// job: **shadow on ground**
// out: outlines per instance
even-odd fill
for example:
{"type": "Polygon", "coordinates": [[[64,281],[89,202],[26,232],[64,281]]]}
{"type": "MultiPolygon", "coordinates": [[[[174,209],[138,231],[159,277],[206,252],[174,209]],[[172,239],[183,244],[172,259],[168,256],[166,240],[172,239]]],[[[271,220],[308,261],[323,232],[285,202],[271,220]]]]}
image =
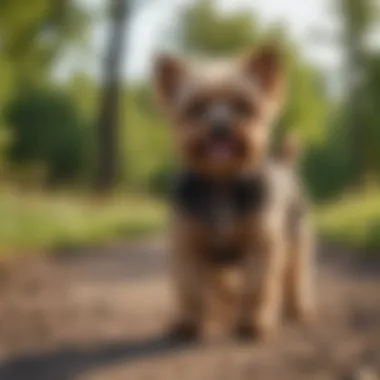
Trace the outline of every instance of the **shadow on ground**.
{"type": "Polygon", "coordinates": [[[83,372],[110,365],[117,363],[121,361],[125,364],[131,361],[142,359],[147,359],[176,352],[177,353],[186,350],[194,349],[196,345],[188,345],[173,341],[164,336],[159,336],[140,341],[114,343],[91,349],[83,349],[73,348],[45,354],[24,356],[14,359],[0,367],[0,380],[71,380],[75,378],[83,372]]]}

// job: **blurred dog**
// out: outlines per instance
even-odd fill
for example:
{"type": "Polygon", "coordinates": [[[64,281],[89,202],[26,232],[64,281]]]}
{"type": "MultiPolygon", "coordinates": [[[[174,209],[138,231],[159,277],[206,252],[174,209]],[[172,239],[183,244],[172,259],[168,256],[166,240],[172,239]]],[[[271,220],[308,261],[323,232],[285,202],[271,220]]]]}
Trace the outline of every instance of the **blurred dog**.
{"type": "Polygon", "coordinates": [[[232,62],[190,63],[171,56],[163,55],[157,59],[154,74],[155,85],[159,103],[171,123],[177,159],[180,167],[173,197],[173,213],[171,229],[173,276],[178,299],[179,314],[171,332],[178,338],[191,339],[198,337],[204,325],[205,308],[211,291],[228,304],[233,297],[237,301],[234,327],[239,336],[264,338],[274,331],[281,315],[283,297],[287,311],[291,310],[297,319],[309,321],[314,313],[314,299],[312,285],[312,272],[313,244],[306,203],[292,165],[296,150],[293,142],[289,139],[284,141],[282,149],[276,159],[270,159],[268,152],[272,126],[281,109],[284,98],[284,72],[281,54],[274,46],[264,46],[260,50],[232,62]],[[224,276],[229,270],[238,272],[238,286],[233,292],[224,276]]]}

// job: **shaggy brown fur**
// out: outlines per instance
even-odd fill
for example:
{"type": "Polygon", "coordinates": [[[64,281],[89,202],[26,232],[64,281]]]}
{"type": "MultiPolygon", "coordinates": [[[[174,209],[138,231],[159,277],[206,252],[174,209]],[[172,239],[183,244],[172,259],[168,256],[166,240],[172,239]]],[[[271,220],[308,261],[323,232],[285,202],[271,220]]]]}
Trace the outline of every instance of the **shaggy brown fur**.
{"type": "Polygon", "coordinates": [[[239,335],[266,337],[276,329],[283,307],[299,319],[309,321],[314,313],[314,298],[312,286],[312,273],[313,244],[307,210],[292,164],[295,153],[295,144],[290,140],[284,142],[281,160],[272,161],[267,154],[272,125],[281,108],[283,97],[283,73],[279,51],[272,47],[267,47],[234,62],[196,65],[166,56],[159,58],[155,70],[155,82],[159,103],[171,122],[176,151],[181,173],[174,199],[171,231],[173,275],[179,311],[173,330],[178,337],[195,338],[202,331],[206,307],[211,295],[233,310],[234,324],[239,335]],[[231,272],[236,275],[235,284],[231,284],[226,278],[231,272]],[[285,304],[281,301],[285,293],[285,304]]]}

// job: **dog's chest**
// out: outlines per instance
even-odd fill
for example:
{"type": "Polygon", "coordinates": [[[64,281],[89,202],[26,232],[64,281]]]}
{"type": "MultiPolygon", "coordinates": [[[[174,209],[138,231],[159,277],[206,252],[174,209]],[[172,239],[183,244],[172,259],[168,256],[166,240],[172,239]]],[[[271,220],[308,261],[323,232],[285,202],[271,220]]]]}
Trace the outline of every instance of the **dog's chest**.
{"type": "Polygon", "coordinates": [[[218,182],[190,173],[181,173],[177,180],[174,197],[175,207],[182,213],[195,220],[204,230],[204,241],[208,255],[214,261],[227,262],[240,258],[243,250],[244,242],[242,236],[242,231],[247,220],[252,215],[259,212],[265,205],[267,193],[265,182],[261,176],[255,175],[241,177],[222,182],[218,182]]]}
{"type": "Polygon", "coordinates": [[[239,220],[251,214],[259,211],[264,206],[266,199],[266,188],[264,179],[259,175],[254,175],[239,177],[225,181],[214,181],[202,176],[186,172],[180,174],[177,179],[175,187],[174,200],[175,205],[180,211],[185,213],[212,227],[239,220]]]}

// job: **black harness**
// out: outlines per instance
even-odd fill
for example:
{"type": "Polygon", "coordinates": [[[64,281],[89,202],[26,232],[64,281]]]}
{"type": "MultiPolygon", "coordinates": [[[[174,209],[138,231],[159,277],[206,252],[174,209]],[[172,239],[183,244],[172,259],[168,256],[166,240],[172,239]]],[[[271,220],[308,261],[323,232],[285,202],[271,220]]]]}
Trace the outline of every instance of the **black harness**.
{"type": "MultiPolygon", "coordinates": [[[[173,198],[175,208],[180,212],[193,218],[210,230],[211,235],[217,230],[220,223],[223,223],[223,213],[227,212],[229,219],[238,220],[259,211],[265,206],[268,193],[265,180],[262,175],[258,173],[241,176],[225,181],[217,181],[199,174],[188,172],[182,172],[177,175],[175,183],[173,198]]],[[[239,263],[244,254],[244,248],[240,247],[241,242],[236,242],[231,245],[211,245],[207,251],[206,256],[211,264],[218,265],[229,265],[239,263]]]]}
{"type": "Polygon", "coordinates": [[[261,210],[265,204],[267,199],[267,188],[263,177],[260,173],[241,176],[225,181],[219,181],[208,178],[199,174],[188,172],[182,172],[177,175],[175,183],[173,201],[174,199],[174,206],[181,211],[197,219],[202,222],[212,225],[217,222],[219,208],[223,207],[229,210],[233,218],[240,218],[261,210]]]}
{"type": "MultiPolygon", "coordinates": [[[[259,172],[242,175],[225,181],[218,181],[196,173],[184,171],[177,174],[174,186],[173,200],[175,209],[194,219],[205,227],[210,229],[210,237],[218,228],[218,224],[223,218],[223,211],[227,210],[230,219],[237,220],[261,211],[266,206],[269,196],[268,186],[263,174],[259,172]]],[[[207,249],[206,256],[212,265],[229,265],[239,263],[244,255],[243,242],[235,242],[231,245],[221,244],[212,245],[207,249]]],[[[307,206],[304,199],[295,195],[286,207],[287,211],[287,224],[291,232],[299,223],[307,211],[307,206]]]]}

